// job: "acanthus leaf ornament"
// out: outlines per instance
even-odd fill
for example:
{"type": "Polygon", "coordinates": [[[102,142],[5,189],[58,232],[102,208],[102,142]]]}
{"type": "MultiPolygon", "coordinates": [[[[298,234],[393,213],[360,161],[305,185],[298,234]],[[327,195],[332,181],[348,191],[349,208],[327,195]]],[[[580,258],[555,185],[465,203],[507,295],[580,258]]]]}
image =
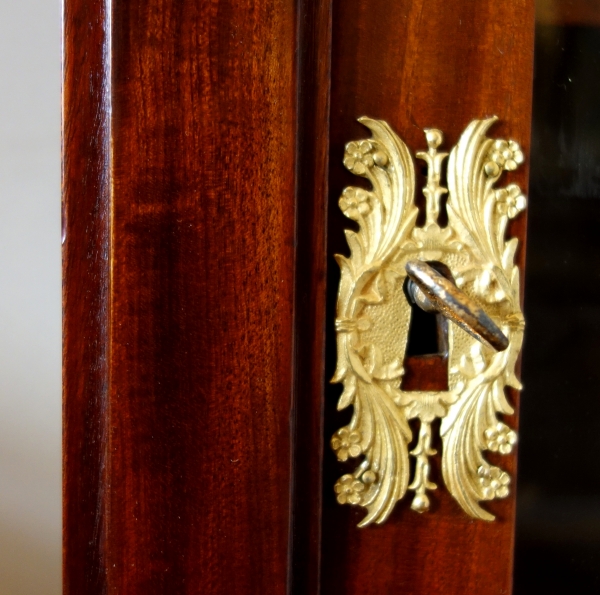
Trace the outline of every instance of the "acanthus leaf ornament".
{"type": "Polygon", "coordinates": [[[483,454],[486,450],[508,455],[516,442],[516,433],[497,417],[514,413],[505,395],[506,385],[521,389],[514,367],[522,344],[524,324],[519,298],[519,272],[513,261],[518,239],[505,240],[507,222],[525,208],[526,201],[518,185],[495,186],[503,172],[516,169],[524,157],[515,141],[494,140],[485,136],[496,117],[471,122],[449,155],[437,151],[443,140],[440,130],[425,129],[428,151],[416,153],[428,166],[425,226],[416,227],[418,210],[415,204],[415,170],[409,149],[386,122],[367,118],[358,120],[371,130],[372,138],[347,144],[343,163],[352,173],[369,179],[371,190],[355,187],[346,188],[338,202],[343,213],[360,225],[357,232],[345,230],[351,257],[335,256],[341,270],[336,322],[338,358],[334,381],[345,385],[337,409],[353,406],[353,415],[349,425],[337,431],[330,442],[340,461],[356,458],[360,461],[354,472],[342,476],[334,486],[339,503],[364,506],[368,512],[358,526],[384,522],[408,490],[415,491],[411,507],[421,513],[430,507],[428,492],[437,487],[429,477],[429,458],[437,453],[432,447],[432,421],[441,418],[442,476],[449,491],[469,516],[490,521],[495,518],[480,506],[480,502],[508,496],[510,479],[505,471],[488,463],[483,454]],[[438,392],[403,391],[400,387],[412,308],[404,291],[408,261],[438,262],[450,270],[459,289],[482,308],[508,341],[508,347],[499,353],[458,326],[448,325],[449,390],[438,392]],[[447,193],[448,226],[439,226],[440,200],[447,193]],[[409,452],[412,433],[408,420],[416,418],[420,424],[417,445],[409,452]],[[441,186],[442,165],[447,156],[447,190],[441,186]],[[410,482],[409,455],[415,458],[415,472],[410,482]]]}

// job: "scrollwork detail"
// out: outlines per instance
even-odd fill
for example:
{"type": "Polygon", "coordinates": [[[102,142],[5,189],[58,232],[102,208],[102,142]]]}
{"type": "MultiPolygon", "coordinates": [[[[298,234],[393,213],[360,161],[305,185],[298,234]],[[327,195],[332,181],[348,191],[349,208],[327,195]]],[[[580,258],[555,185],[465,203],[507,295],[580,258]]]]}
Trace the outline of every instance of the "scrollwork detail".
{"type": "Polygon", "coordinates": [[[505,394],[505,386],[520,388],[514,368],[521,347],[524,324],[519,302],[519,272],[514,263],[517,239],[505,239],[507,223],[524,209],[527,201],[517,184],[495,188],[501,174],[515,170],[523,160],[523,153],[516,141],[487,138],[486,134],[496,118],[472,121],[450,153],[447,168],[447,190],[441,186],[442,164],[448,154],[437,152],[444,139],[439,130],[425,130],[428,150],[416,154],[428,164],[426,224],[417,228],[414,164],[407,146],[384,121],[360,118],[373,137],[347,143],[343,163],[349,171],[368,180],[372,188],[347,187],[338,201],[343,214],[358,223],[358,231],[345,230],[350,256],[335,255],[341,271],[336,320],[338,360],[333,381],[344,384],[337,409],[353,406],[352,421],[333,436],[330,444],[341,462],[357,458],[358,466],[353,473],[343,475],[334,486],[337,502],[365,507],[368,511],[359,526],[384,522],[408,489],[414,490],[413,508],[421,513],[429,508],[428,491],[437,487],[430,477],[429,458],[437,453],[431,446],[431,422],[441,418],[442,472],[446,486],[465,511],[476,518],[493,521],[493,517],[478,502],[507,497],[510,480],[506,472],[486,462],[484,451],[509,454],[516,443],[516,433],[497,417],[513,413],[505,394]],[[477,342],[458,327],[449,330],[450,385],[448,392],[409,392],[401,390],[410,308],[403,290],[406,260],[413,258],[444,263],[451,271],[458,285],[471,296],[492,308],[491,315],[509,339],[509,348],[499,354],[477,342]],[[412,434],[408,420],[417,417],[420,425],[418,445],[409,453],[412,434]],[[441,197],[447,193],[448,226],[442,227],[438,220],[441,197]],[[409,487],[409,454],[416,458],[416,471],[409,487]]]}

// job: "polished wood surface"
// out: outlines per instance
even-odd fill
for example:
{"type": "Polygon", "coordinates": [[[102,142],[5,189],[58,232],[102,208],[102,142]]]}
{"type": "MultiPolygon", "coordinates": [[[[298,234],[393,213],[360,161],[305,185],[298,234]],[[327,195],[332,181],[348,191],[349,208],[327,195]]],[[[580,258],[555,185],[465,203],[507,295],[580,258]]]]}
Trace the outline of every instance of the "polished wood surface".
{"type": "Polygon", "coordinates": [[[321,474],[323,451],[323,416],[325,379],[326,251],[329,146],[331,11],[331,0],[304,0],[299,3],[298,72],[298,139],[296,233],[294,381],[294,406],[292,424],[294,435],[293,479],[294,483],[290,554],[289,595],[303,595],[319,592],[320,572],[322,497],[321,474]]]}
{"type": "Polygon", "coordinates": [[[109,77],[105,60],[108,45],[106,4],[102,1],[72,0],[65,4],[64,23],[63,150],[63,265],[64,405],[63,409],[64,497],[63,515],[64,531],[64,593],[69,595],[106,593],[106,569],[104,555],[106,520],[108,403],[109,233],[110,180],[108,167],[110,150],[109,77]]]}
{"type": "MultiPolygon", "coordinates": [[[[461,593],[509,593],[515,498],[489,506],[500,518],[493,526],[468,519],[442,488],[434,494],[434,511],[421,517],[401,504],[385,526],[356,530],[361,513],[334,503],[332,486],[340,470],[328,446],[329,437],[346,419],[334,409],[340,386],[329,386],[335,354],[333,327],[338,270],[330,255],[346,251],[343,229],[349,224],[336,207],[342,187],[355,181],[341,166],[344,143],[366,134],[355,118],[365,115],[386,119],[414,150],[424,148],[423,126],[441,127],[450,147],[470,120],[496,113],[502,120],[493,133],[516,138],[528,151],[533,20],[531,4],[425,0],[403,2],[334,0],[283,0],[193,2],[189,0],[65,0],[64,91],[64,196],[65,594],[239,594],[461,593]]],[[[410,363],[409,385],[442,386],[444,358],[415,357],[410,363]]],[[[525,218],[514,223],[513,232],[524,239],[525,218]]],[[[525,170],[510,177],[526,189],[525,170]]]]}
{"type": "Polygon", "coordinates": [[[65,278],[66,339],[65,344],[65,592],[74,595],[118,594],[285,593],[287,584],[290,501],[294,256],[296,159],[296,5],[292,2],[205,2],[165,0],[112,0],[112,23],[102,2],[67,0],[65,15],[65,187],[66,209],[65,278]],[[110,246],[106,219],[110,213],[110,246]]]}
{"type": "MultiPolygon", "coordinates": [[[[355,184],[357,179],[342,166],[343,148],[347,141],[369,137],[368,131],[355,121],[360,116],[385,119],[414,152],[426,148],[423,128],[436,127],[445,133],[445,147],[452,147],[471,120],[496,114],[501,120],[491,131],[494,136],[515,138],[529,154],[534,16],[533,3],[527,0],[506,3],[454,0],[417,0],[393,3],[383,0],[335,0],[333,9],[329,241],[328,255],[348,252],[342,230],[350,225],[336,205],[343,186],[355,184]]],[[[444,487],[438,457],[432,479],[440,485],[432,495],[432,511],[419,515],[410,509],[410,497],[398,505],[385,525],[360,529],[355,526],[365,514],[363,510],[337,505],[332,487],[345,468],[336,462],[334,454],[326,448],[324,468],[322,592],[337,595],[395,593],[407,595],[475,593],[481,595],[511,593],[515,497],[514,483],[510,498],[486,505],[498,518],[494,524],[471,519],[455,503],[444,487]]],[[[328,372],[332,375],[335,358],[334,304],[339,274],[335,263],[329,262],[328,372]]],[[[334,407],[342,388],[338,384],[329,388],[326,403],[326,437],[347,422],[348,412],[338,413],[334,407]]],[[[525,216],[518,218],[510,231],[522,239],[517,262],[524,265],[525,216]]],[[[527,188],[527,167],[504,178],[527,188]]],[[[515,456],[501,459],[514,479],[516,467],[515,456]]],[[[438,377],[438,370],[424,376],[427,383],[438,377]]],[[[507,418],[509,425],[517,424],[517,416],[507,418]]],[[[423,366],[437,364],[425,358],[423,366]]],[[[420,371],[412,369],[414,380],[420,371]]],[[[513,404],[518,395],[510,394],[513,404]]],[[[425,185],[421,176],[418,187],[425,185]]]]}

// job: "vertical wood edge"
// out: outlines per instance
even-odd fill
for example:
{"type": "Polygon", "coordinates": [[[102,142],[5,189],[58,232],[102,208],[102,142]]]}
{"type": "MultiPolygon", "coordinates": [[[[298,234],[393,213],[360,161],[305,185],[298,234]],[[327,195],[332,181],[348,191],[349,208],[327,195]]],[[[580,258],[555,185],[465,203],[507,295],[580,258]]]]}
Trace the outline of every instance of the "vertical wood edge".
{"type": "MultiPolygon", "coordinates": [[[[529,61],[530,83],[527,101],[529,107],[527,113],[527,124],[524,128],[523,137],[519,140],[526,149],[526,170],[522,176],[521,186],[528,201],[530,200],[529,190],[530,180],[532,127],[534,60],[534,47],[536,20],[534,6],[530,10],[528,38],[530,50],[529,61]]],[[[507,236],[520,238],[514,263],[518,266],[520,279],[519,296],[521,308],[526,317],[525,304],[525,293],[527,246],[527,239],[529,208],[527,208],[517,220],[511,221],[507,230],[507,236]]],[[[513,476],[514,485],[512,497],[512,525],[510,539],[510,565],[507,571],[508,595],[513,594],[515,557],[517,496],[518,494],[519,460],[518,447],[514,459],[513,476]]],[[[511,387],[507,388],[509,400],[514,406],[515,411],[514,422],[516,428],[520,431],[520,401],[523,393],[511,387]]],[[[523,348],[522,348],[516,361],[515,370],[517,376],[521,381],[522,377],[523,348]]],[[[527,318],[525,318],[525,327],[524,344],[527,338],[527,318]]]]}
{"type": "Polygon", "coordinates": [[[107,584],[104,551],[106,532],[106,491],[107,435],[109,320],[110,187],[110,0],[63,0],[62,204],[63,224],[63,575],[64,595],[94,595],[106,592],[107,584]]]}
{"type": "Polygon", "coordinates": [[[288,592],[292,595],[317,595],[320,589],[323,428],[325,365],[325,329],[327,218],[331,52],[331,0],[298,0],[298,47],[297,51],[298,93],[295,271],[294,337],[294,372],[292,430],[293,437],[289,583],[288,592]]]}

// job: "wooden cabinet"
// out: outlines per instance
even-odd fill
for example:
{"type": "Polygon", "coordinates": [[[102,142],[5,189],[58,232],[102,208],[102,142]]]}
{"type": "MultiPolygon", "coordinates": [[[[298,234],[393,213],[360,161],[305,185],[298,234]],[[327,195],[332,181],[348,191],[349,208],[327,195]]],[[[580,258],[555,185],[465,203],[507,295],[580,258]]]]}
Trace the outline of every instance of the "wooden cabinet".
{"type": "MultiPolygon", "coordinates": [[[[331,256],[346,249],[338,197],[352,177],[342,166],[343,145],[365,133],[355,119],[363,115],[385,119],[415,151],[424,147],[423,128],[441,128],[451,147],[471,120],[497,115],[496,134],[516,139],[529,152],[533,43],[533,1],[450,0],[257,0],[250,2],[171,0],[64,0],[64,178],[65,594],[251,594],[490,594],[511,592],[515,495],[492,505],[496,523],[471,520],[441,488],[432,511],[419,516],[402,503],[382,527],[356,529],[361,513],[336,504],[332,488],[340,469],[327,444],[345,417],[334,409],[341,388],[329,384],[335,361],[334,309],[339,273],[331,256]]],[[[525,244],[525,217],[520,216],[510,230],[525,244]]],[[[527,167],[511,178],[526,190],[527,167]]]]}

